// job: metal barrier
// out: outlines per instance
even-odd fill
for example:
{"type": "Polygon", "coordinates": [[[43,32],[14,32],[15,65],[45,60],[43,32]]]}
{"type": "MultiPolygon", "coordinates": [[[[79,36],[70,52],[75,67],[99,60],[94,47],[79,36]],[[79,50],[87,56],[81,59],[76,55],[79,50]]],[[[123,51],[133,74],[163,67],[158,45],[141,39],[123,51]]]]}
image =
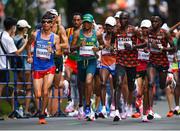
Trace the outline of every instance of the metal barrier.
{"type": "MultiPolygon", "coordinates": [[[[26,69],[25,67],[25,63],[27,55],[20,55],[18,56],[14,54],[7,54],[5,55],[0,55],[0,57],[2,57],[6,56],[6,68],[0,70],[5,70],[6,72],[6,82],[0,82],[0,85],[4,85],[6,86],[2,88],[5,88],[6,92],[5,96],[0,96],[0,99],[13,99],[14,101],[13,105],[14,107],[13,111],[12,112],[9,116],[10,117],[23,118],[23,117],[18,110],[19,110],[18,99],[34,99],[34,93],[32,81],[32,69],[26,69]],[[25,93],[25,86],[27,85],[31,85],[31,95],[30,97],[24,96],[18,96],[18,90],[17,86],[19,85],[21,85],[23,86],[23,90],[25,93]],[[25,71],[31,71],[31,80],[30,82],[26,82],[25,75],[25,71]],[[22,71],[23,75],[23,80],[24,81],[20,82],[17,80],[17,76],[19,71],[22,71]],[[22,68],[19,68],[17,64],[17,58],[22,58],[23,63],[22,68]],[[9,86],[12,85],[13,85],[13,96],[9,96],[9,86]],[[13,67],[14,68],[8,68],[8,63],[14,64],[13,67]],[[13,81],[10,81],[10,74],[13,74],[13,81]],[[11,63],[13,59],[14,63],[11,63]]],[[[64,116],[63,111],[62,113],[61,108],[60,99],[65,98],[66,97],[60,97],[60,90],[58,87],[58,97],[54,96],[54,86],[52,89],[52,96],[49,98],[58,98],[58,110],[55,116],[64,116]]],[[[3,77],[5,76],[1,76],[1,74],[0,73],[0,77],[3,77]]]]}

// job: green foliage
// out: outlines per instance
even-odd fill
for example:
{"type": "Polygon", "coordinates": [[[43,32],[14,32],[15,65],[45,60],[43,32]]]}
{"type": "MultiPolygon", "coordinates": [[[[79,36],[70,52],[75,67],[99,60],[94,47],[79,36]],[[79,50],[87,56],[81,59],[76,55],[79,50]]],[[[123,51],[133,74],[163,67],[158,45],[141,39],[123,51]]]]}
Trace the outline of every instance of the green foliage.
{"type": "Polygon", "coordinates": [[[8,115],[12,110],[12,109],[9,103],[5,100],[1,100],[0,114],[0,116],[3,115],[8,115]]]}

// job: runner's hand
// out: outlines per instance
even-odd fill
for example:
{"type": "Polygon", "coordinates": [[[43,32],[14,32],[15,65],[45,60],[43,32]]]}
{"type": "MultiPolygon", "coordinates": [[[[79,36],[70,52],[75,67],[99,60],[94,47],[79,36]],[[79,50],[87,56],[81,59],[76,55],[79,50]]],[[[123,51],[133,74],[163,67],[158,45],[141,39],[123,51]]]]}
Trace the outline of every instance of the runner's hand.
{"type": "Polygon", "coordinates": [[[125,43],[124,45],[126,50],[131,50],[132,48],[130,44],[129,43],[125,43]]]}
{"type": "Polygon", "coordinates": [[[33,58],[32,57],[28,57],[27,60],[28,63],[31,64],[33,63],[33,58]]]}
{"type": "Polygon", "coordinates": [[[49,53],[52,53],[53,51],[52,47],[49,45],[48,45],[47,49],[49,53]]]}
{"type": "Polygon", "coordinates": [[[95,47],[94,47],[91,49],[95,52],[99,51],[99,48],[95,47]]]}

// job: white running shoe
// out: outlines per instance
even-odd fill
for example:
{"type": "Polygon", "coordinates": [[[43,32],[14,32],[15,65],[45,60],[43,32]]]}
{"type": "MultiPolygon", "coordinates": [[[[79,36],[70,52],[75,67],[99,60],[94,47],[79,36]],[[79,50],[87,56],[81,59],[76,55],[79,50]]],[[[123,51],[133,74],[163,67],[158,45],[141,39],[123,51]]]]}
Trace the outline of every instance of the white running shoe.
{"type": "Polygon", "coordinates": [[[130,106],[128,106],[127,112],[127,116],[130,117],[131,117],[133,113],[132,109],[133,111],[132,105],[130,106]]]}
{"type": "Polygon", "coordinates": [[[122,119],[126,119],[127,117],[127,113],[125,112],[121,113],[120,114],[120,115],[122,119]]]}
{"type": "Polygon", "coordinates": [[[147,119],[147,115],[142,115],[142,122],[149,122],[148,117],[147,119]]]}
{"type": "Polygon", "coordinates": [[[148,120],[152,120],[154,117],[154,112],[151,110],[149,110],[147,117],[148,120]]]}
{"type": "Polygon", "coordinates": [[[107,107],[103,106],[101,112],[99,113],[99,117],[103,118],[107,118],[107,113],[106,108],[107,107]]]}
{"type": "Polygon", "coordinates": [[[174,109],[173,113],[176,115],[179,115],[180,109],[179,105],[178,107],[177,105],[174,109]]]}
{"type": "Polygon", "coordinates": [[[89,121],[95,121],[96,120],[95,115],[95,114],[91,109],[91,112],[89,116],[86,120],[89,121]]]}
{"type": "Polygon", "coordinates": [[[154,113],[154,118],[157,119],[161,119],[162,118],[161,115],[157,114],[159,113],[154,113]]]}
{"type": "Polygon", "coordinates": [[[83,107],[79,107],[78,114],[78,119],[81,120],[79,119],[84,119],[85,115],[84,110],[83,112],[83,107]]]}
{"type": "Polygon", "coordinates": [[[66,105],[65,112],[68,113],[75,111],[74,110],[74,101],[72,100],[73,101],[69,101],[67,107],[66,105]]]}
{"type": "Polygon", "coordinates": [[[110,112],[110,116],[109,114],[110,118],[114,118],[115,116],[115,110],[111,111],[110,112]]]}
{"type": "Polygon", "coordinates": [[[78,112],[79,111],[75,110],[72,112],[68,113],[68,116],[73,117],[77,117],[78,116],[78,112]]]}
{"type": "Polygon", "coordinates": [[[115,112],[115,116],[113,120],[115,122],[119,121],[120,119],[121,121],[120,113],[119,115],[119,110],[116,110],[115,112]]]}

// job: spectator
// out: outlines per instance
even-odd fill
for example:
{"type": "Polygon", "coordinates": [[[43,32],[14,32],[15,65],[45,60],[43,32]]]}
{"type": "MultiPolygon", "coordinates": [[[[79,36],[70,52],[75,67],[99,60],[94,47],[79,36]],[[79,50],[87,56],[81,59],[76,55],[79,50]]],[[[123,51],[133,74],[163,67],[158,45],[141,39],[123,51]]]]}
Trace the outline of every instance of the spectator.
{"type": "MultiPolygon", "coordinates": [[[[3,55],[14,53],[17,55],[18,55],[22,52],[26,45],[24,44],[21,48],[17,50],[17,49],[13,40],[13,36],[15,35],[16,27],[16,23],[17,23],[16,19],[11,17],[7,17],[6,19],[5,17],[4,24],[4,29],[1,33],[0,36],[1,40],[0,45],[0,54],[3,55]]],[[[9,71],[10,65],[8,60],[6,56],[0,56],[0,72],[1,76],[0,78],[0,82],[8,82],[9,80],[9,78],[5,76],[9,76],[9,71]]],[[[4,85],[5,84],[0,83],[0,96],[2,96],[2,92],[4,85]]]]}
{"type": "MultiPolygon", "coordinates": [[[[30,27],[31,29],[31,27],[26,20],[19,20],[17,23],[17,33],[15,37],[14,38],[15,46],[16,44],[17,49],[19,49],[25,44],[27,44],[28,36],[27,32],[30,27]]],[[[17,63],[17,68],[19,68],[24,69],[19,71],[17,73],[17,81],[20,82],[31,82],[31,64],[27,63],[26,58],[27,57],[22,56],[21,57],[17,57],[17,58],[16,62],[17,61],[16,65],[17,63]]],[[[20,84],[16,87],[20,90],[21,89],[25,89],[24,91],[26,92],[26,96],[29,97],[31,96],[31,86],[30,84],[26,84],[24,85],[20,84]],[[22,87],[25,86],[25,88],[22,87]]],[[[26,98],[25,105],[25,111],[24,115],[27,116],[31,115],[28,112],[29,105],[30,103],[30,99],[28,98],[26,98]]],[[[22,50],[24,51],[20,54],[23,55],[27,55],[27,51],[26,50],[22,50]]]]}

